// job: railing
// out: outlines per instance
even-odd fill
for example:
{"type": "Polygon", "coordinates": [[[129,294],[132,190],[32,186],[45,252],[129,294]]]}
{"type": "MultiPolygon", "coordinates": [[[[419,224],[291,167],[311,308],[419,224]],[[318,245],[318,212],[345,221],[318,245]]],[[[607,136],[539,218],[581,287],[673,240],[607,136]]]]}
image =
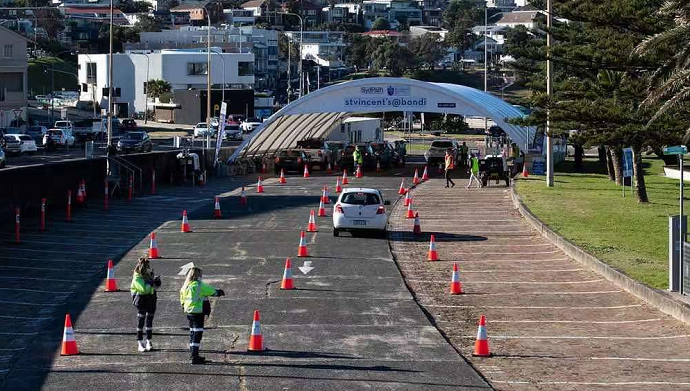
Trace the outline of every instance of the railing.
{"type": "MultiPolygon", "coordinates": [[[[137,171],[138,173],[138,180],[139,184],[138,188],[138,192],[141,193],[143,186],[143,172],[141,168],[137,166],[123,158],[118,156],[109,156],[108,160],[110,164],[116,164],[118,167],[118,171],[123,169],[132,176],[134,182],[136,181],[137,171]]],[[[121,180],[121,174],[118,180],[118,184],[121,180]]]]}

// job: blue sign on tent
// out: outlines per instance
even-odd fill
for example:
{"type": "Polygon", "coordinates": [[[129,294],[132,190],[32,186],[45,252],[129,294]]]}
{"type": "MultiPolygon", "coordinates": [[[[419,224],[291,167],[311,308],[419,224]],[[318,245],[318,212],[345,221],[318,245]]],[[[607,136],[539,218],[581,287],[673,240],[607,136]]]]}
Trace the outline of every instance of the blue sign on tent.
{"type": "Polygon", "coordinates": [[[623,151],[623,177],[632,177],[633,175],[633,160],[632,149],[630,148],[624,148],[623,151]]]}

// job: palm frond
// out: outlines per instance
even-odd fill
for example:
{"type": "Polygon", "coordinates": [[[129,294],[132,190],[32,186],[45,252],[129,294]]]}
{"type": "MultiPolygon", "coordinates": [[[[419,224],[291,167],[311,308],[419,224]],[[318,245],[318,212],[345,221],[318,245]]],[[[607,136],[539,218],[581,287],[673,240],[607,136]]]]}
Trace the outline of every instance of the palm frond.
{"type": "Polygon", "coordinates": [[[666,113],[673,108],[681,104],[689,98],[690,98],[690,86],[686,86],[669,100],[662,105],[656,112],[653,117],[649,120],[648,125],[654,122],[660,117],[666,113]]]}
{"type": "Polygon", "coordinates": [[[676,72],[660,86],[651,92],[647,98],[643,101],[643,105],[647,106],[659,103],[661,100],[687,88],[690,87],[690,69],[684,69],[676,72]]]}

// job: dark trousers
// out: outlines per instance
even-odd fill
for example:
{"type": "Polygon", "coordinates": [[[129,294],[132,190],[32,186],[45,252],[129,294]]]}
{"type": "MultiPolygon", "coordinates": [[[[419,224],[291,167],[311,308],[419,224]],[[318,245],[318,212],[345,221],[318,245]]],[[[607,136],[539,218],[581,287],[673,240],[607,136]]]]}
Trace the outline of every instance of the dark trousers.
{"type": "Polygon", "coordinates": [[[452,170],[448,169],[449,170],[445,170],[445,174],[446,184],[447,187],[451,185],[453,186],[455,185],[450,176],[452,170]]]}
{"type": "Polygon", "coordinates": [[[137,317],[137,340],[140,341],[143,339],[144,330],[146,333],[146,339],[151,340],[152,338],[152,325],[154,316],[154,312],[149,312],[141,310],[138,310],[137,317]]]}
{"type": "Polygon", "coordinates": [[[200,344],[202,339],[204,328],[204,316],[202,312],[197,314],[187,314],[189,324],[190,334],[190,357],[197,357],[199,354],[200,344]]]}

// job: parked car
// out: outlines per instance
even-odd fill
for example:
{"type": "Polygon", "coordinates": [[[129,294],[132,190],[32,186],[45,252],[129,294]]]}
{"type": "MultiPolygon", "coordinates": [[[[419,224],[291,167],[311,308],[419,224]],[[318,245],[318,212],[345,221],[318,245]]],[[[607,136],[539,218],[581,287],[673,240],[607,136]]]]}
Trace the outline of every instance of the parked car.
{"type": "Polygon", "coordinates": [[[275,173],[279,174],[282,168],[285,172],[294,171],[301,173],[303,171],[304,165],[311,167],[310,157],[302,150],[282,150],[277,153],[275,160],[275,173]]]}
{"type": "Polygon", "coordinates": [[[225,126],[225,130],[224,137],[227,140],[242,140],[243,138],[242,136],[242,132],[238,123],[234,122],[230,122],[225,126]]]}
{"type": "Polygon", "coordinates": [[[248,119],[242,122],[241,125],[242,131],[245,133],[250,133],[256,128],[262,124],[262,121],[259,120],[255,118],[248,118],[248,119]]]}
{"type": "Polygon", "coordinates": [[[125,152],[125,153],[133,151],[144,152],[150,152],[152,149],[152,142],[147,132],[141,131],[134,132],[128,132],[123,135],[120,139],[117,144],[117,148],[118,152],[125,152]]]}
{"type": "Polygon", "coordinates": [[[25,132],[25,134],[30,136],[37,144],[43,145],[43,140],[46,133],[47,135],[48,129],[44,126],[29,126],[25,132]]]}
{"type": "Polygon", "coordinates": [[[6,166],[6,156],[4,151],[2,147],[0,147],[0,168],[5,168],[6,166]]]}
{"type": "Polygon", "coordinates": [[[66,120],[62,120],[60,121],[56,121],[54,125],[54,128],[66,130],[70,131],[70,133],[74,133],[74,125],[72,121],[66,120]]]}
{"type": "Polygon", "coordinates": [[[390,205],[390,201],[384,201],[382,194],[379,190],[368,188],[345,188],[338,198],[333,209],[333,235],[337,237],[341,231],[371,230],[377,231],[381,237],[385,237],[387,218],[385,205],[390,205]]]}
{"type": "Polygon", "coordinates": [[[204,137],[211,134],[207,126],[206,122],[200,122],[195,125],[193,133],[194,137],[204,137]]]}
{"type": "Polygon", "coordinates": [[[327,141],[323,142],[328,155],[328,161],[333,165],[341,165],[340,161],[341,153],[346,147],[348,143],[344,141],[327,141]]]}
{"type": "Polygon", "coordinates": [[[328,161],[329,152],[325,144],[325,140],[321,139],[306,139],[297,141],[297,148],[305,152],[309,157],[312,165],[318,165],[322,169],[326,169],[328,161]]]}
{"type": "Polygon", "coordinates": [[[386,143],[372,143],[370,145],[373,151],[376,160],[380,163],[381,167],[390,168],[393,164],[394,161],[393,152],[386,143]]]}
{"type": "Polygon", "coordinates": [[[72,133],[67,130],[61,129],[49,129],[44,138],[43,143],[46,148],[51,149],[59,146],[66,147],[72,147],[75,143],[75,138],[72,133]]]}
{"type": "Polygon", "coordinates": [[[125,118],[127,119],[123,119],[120,125],[120,128],[124,131],[136,131],[138,126],[135,120],[130,118],[125,118]]]}
{"type": "Polygon", "coordinates": [[[445,159],[445,154],[448,149],[451,149],[454,161],[457,161],[457,157],[459,152],[459,146],[456,140],[437,140],[432,142],[428,150],[424,155],[426,161],[428,165],[433,166],[444,163],[445,159]]]}
{"type": "Polygon", "coordinates": [[[20,155],[21,153],[21,147],[20,140],[16,138],[13,137],[13,135],[8,134],[4,136],[3,135],[4,144],[4,148],[7,152],[9,154],[15,154],[20,155]]]}

